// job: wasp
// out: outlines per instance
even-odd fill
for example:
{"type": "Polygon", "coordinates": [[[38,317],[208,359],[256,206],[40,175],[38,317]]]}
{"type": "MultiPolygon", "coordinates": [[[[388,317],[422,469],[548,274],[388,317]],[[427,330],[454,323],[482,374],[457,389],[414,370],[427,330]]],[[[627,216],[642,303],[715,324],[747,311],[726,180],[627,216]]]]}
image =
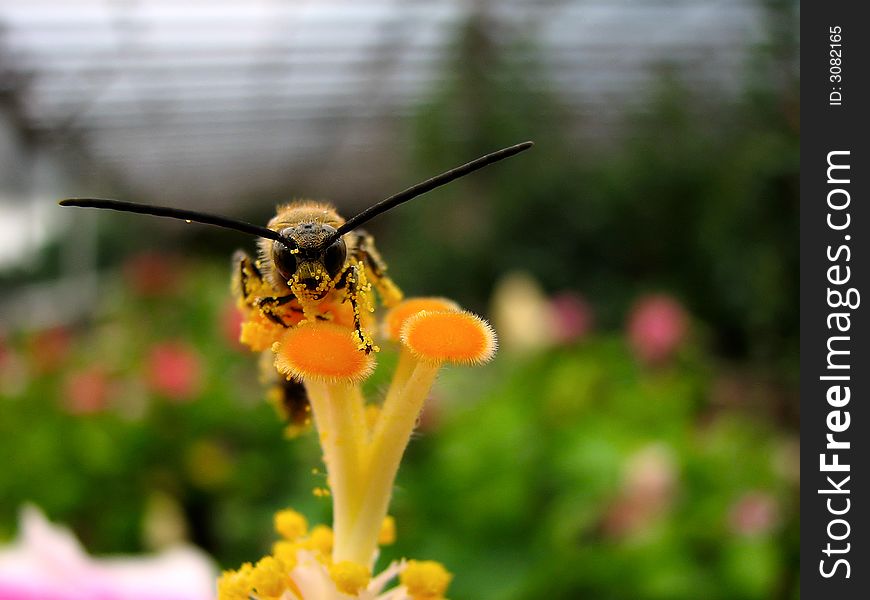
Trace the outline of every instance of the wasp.
{"type": "Polygon", "coordinates": [[[363,330],[362,315],[373,310],[372,289],[376,290],[382,304],[387,307],[395,305],[403,298],[402,292],[386,274],[387,267],[376,249],[373,238],[361,228],[340,232],[347,223],[330,204],[308,201],[298,201],[280,207],[266,227],[281,234],[285,241],[279,243],[261,237],[259,245],[259,259],[255,261],[243,252],[237,252],[235,259],[238,269],[234,286],[244,306],[258,309],[262,315],[280,326],[288,327],[287,316],[291,322],[325,317],[321,306],[333,307],[347,301],[352,309],[354,333],[362,350],[367,353],[376,349],[370,337],[363,330]]]}
{"type": "Polygon", "coordinates": [[[275,216],[264,227],[226,217],[182,209],[100,198],[71,198],[60,201],[60,205],[115,210],[184,220],[239,231],[259,238],[259,253],[256,259],[239,250],[234,257],[234,288],[240,305],[247,310],[256,311],[278,326],[291,327],[303,321],[330,317],[321,307],[349,304],[353,314],[353,329],[361,351],[369,353],[378,349],[364,328],[363,315],[373,308],[373,289],[386,307],[402,300],[402,292],[386,274],[387,267],[376,249],[373,238],[360,228],[371,219],[410,200],[480,169],[529,149],[534,143],[524,142],[486,155],[419,183],[376,203],[348,220],[343,219],[330,204],[311,201],[297,201],[279,207],[275,216]]]}

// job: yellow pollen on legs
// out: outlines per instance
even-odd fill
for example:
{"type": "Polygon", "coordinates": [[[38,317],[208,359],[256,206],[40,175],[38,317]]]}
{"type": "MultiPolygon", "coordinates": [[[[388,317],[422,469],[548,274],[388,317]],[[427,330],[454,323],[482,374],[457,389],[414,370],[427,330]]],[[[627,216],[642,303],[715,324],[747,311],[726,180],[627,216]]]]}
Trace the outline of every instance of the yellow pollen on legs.
{"type": "Polygon", "coordinates": [[[270,321],[260,313],[256,312],[251,314],[246,321],[242,323],[239,342],[249,347],[253,351],[264,351],[270,348],[275,341],[283,332],[283,328],[270,321]]]}
{"type": "Polygon", "coordinates": [[[380,347],[374,344],[372,339],[367,334],[357,331],[353,331],[353,335],[356,345],[357,351],[362,351],[368,348],[373,352],[380,352],[380,347]]]}

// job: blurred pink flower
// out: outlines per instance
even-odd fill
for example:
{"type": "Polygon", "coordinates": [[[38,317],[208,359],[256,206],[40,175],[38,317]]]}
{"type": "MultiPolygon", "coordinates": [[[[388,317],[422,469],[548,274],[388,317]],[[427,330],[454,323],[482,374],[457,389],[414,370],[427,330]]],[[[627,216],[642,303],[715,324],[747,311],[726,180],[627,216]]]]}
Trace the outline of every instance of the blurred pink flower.
{"type": "Polygon", "coordinates": [[[0,334],[0,395],[15,395],[23,390],[27,383],[28,373],[26,362],[18,352],[8,344],[2,334],[0,334]]]}
{"type": "Polygon", "coordinates": [[[688,317],[682,305],[675,298],[665,295],[651,295],[640,298],[635,304],[629,314],[628,331],[629,341],[635,353],[641,361],[652,364],[664,362],[672,356],[686,337],[688,329],[688,317]]]}
{"type": "Polygon", "coordinates": [[[247,352],[248,348],[240,342],[240,337],[242,324],[245,320],[245,316],[235,302],[231,301],[224,306],[221,316],[221,327],[222,333],[225,339],[230,346],[236,349],[247,352]]]}
{"type": "Polygon", "coordinates": [[[624,466],[623,481],[619,494],[604,517],[603,528],[606,534],[615,537],[624,537],[639,533],[646,529],[660,516],[666,513],[672,505],[678,482],[678,473],[671,448],[663,444],[650,444],[629,457],[624,466]]]}
{"type": "Polygon", "coordinates": [[[190,400],[200,391],[202,382],[202,373],[201,358],[194,348],[182,342],[165,342],[152,347],[147,362],[147,384],[152,391],[166,396],[173,400],[180,401],[190,400]]]}
{"type": "Polygon", "coordinates": [[[154,252],[145,252],[133,256],[127,259],[123,267],[123,275],[129,287],[136,293],[142,296],[161,296],[173,293],[176,289],[181,278],[178,265],[180,257],[154,252]]]}
{"type": "Polygon", "coordinates": [[[55,371],[59,368],[69,355],[72,342],[72,335],[67,328],[59,326],[37,332],[29,339],[27,344],[30,361],[37,373],[43,374],[55,371]]]}
{"type": "Polygon", "coordinates": [[[568,343],[581,340],[587,336],[592,329],[593,321],[593,313],[590,305],[582,295],[572,292],[562,292],[551,299],[550,306],[554,328],[554,335],[557,342],[568,343]]]}
{"type": "Polygon", "coordinates": [[[771,494],[761,491],[751,491],[742,495],[730,508],[729,521],[732,531],[740,535],[749,536],[762,535],[771,531],[779,522],[779,506],[777,501],[771,494]]]}
{"type": "Polygon", "coordinates": [[[102,410],[107,406],[111,389],[111,382],[105,370],[98,366],[93,366],[85,369],[68,374],[64,383],[63,404],[64,408],[71,414],[88,414],[102,410]]]}
{"type": "Polygon", "coordinates": [[[109,559],[95,559],[88,556],[75,538],[68,530],[50,523],[38,509],[28,506],[21,513],[19,537],[10,546],[0,547],[0,600],[212,600],[215,595],[216,570],[204,553],[191,547],[179,546],[150,557],[120,557],[109,559]]]}

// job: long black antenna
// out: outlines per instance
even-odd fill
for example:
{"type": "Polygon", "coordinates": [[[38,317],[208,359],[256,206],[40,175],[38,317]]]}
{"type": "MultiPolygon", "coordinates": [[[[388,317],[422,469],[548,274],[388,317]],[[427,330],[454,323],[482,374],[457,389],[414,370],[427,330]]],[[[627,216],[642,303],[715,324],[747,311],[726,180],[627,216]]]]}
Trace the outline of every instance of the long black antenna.
{"type": "Polygon", "coordinates": [[[212,215],[188,210],[167,207],[147,205],[111,199],[89,198],[72,198],[59,201],[60,206],[69,206],[106,209],[164,217],[217,226],[223,228],[230,229],[287,244],[287,240],[277,232],[261,226],[216,215],[212,215]]]}
{"type": "Polygon", "coordinates": [[[327,246],[340,236],[356,228],[376,216],[414,198],[489,165],[515,155],[532,147],[535,143],[527,141],[522,143],[499,150],[462,165],[408,188],[373,205],[345,222],[329,239],[325,240],[323,244],[327,246]]]}
{"type": "MultiPolygon", "coordinates": [[[[356,228],[378,215],[414,198],[489,165],[513,156],[530,148],[534,145],[530,140],[486,155],[408,188],[375,204],[347,221],[331,236],[322,242],[322,247],[327,247],[342,235],[356,228]]],[[[293,243],[274,230],[225,217],[177,208],[148,205],[111,199],[91,198],[70,198],[58,202],[62,206],[69,206],[105,209],[164,217],[217,226],[276,241],[288,245],[293,243]]]]}

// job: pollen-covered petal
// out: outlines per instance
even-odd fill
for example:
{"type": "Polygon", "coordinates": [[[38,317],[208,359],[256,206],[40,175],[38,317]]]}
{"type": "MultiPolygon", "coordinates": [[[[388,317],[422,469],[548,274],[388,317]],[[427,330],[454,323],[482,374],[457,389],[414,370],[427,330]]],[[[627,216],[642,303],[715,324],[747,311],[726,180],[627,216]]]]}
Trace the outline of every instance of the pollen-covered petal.
{"type": "Polygon", "coordinates": [[[384,335],[390,339],[396,340],[400,340],[402,327],[408,318],[422,311],[456,311],[460,310],[459,305],[449,299],[437,297],[417,297],[410,298],[398,304],[389,311],[386,316],[384,321],[385,329],[384,335]]]}
{"type": "Polygon", "coordinates": [[[329,383],[348,382],[358,382],[369,376],[374,368],[374,357],[359,350],[359,344],[353,335],[353,331],[335,324],[323,322],[307,322],[288,330],[273,348],[275,352],[275,365],[282,374],[304,380],[321,381],[329,383]]]}
{"type": "Polygon", "coordinates": [[[480,364],[489,361],[493,356],[497,348],[496,336],[490,325],[478,316],[465,311],[422,311],[408,318],[402,328],[401,341],[418,359],[436,362],[451,362],[463,364],[480,364]]]}
{"type": "Polygon", "coordinates": [[[410,560],[400,575],[400,581],[407,589],[410,596],[415,600],[432,600],[442,598],[452,578],[452,574],[447,571],[440,563],[433,561],[422,561],[410,560]]]}

